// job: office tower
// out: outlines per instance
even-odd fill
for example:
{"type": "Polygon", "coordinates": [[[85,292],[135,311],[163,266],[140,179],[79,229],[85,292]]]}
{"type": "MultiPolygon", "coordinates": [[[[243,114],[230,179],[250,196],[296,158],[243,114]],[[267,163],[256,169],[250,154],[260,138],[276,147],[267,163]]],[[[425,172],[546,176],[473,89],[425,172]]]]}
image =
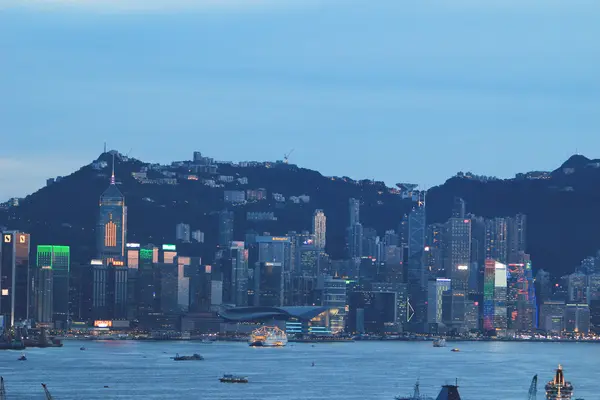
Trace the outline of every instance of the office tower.
{"type": "Polygon", "coordinates": [[[139,243],[126,243],[126,264],[129,269],[137,270],[139,266],[140,258],[140,247],[141,247],[139,243]]]}
{"type": "Polygon", "coordinates": [[[136,315],[141,316],[147,315],[155,311],[155,294],[157,289],[155,279],[154,264],[158,262],[158,249],[152,245],[143,246],[139,251],[139,264],[137,272],[137,277],[135,289],[135,302],[137,305],[137,310],[136,315]]]}
{"type": "Polygon", "coordinates": [[[455,197],[454,200],[452,211],[452,218],[464,219],[466,215],[466,205],[465,201],[461,198],[459,197],[455,197]]]}
{"type": "Polygon", "coordinates": [[[189,243],[191,234],[190,225],[184,223],[180,223],[176,225],[176,241],[187,243],[189,243]]]}
{"type": "Polygon", "coordinates": [[[92,283],[93,287],[92,294],[92,306],[91,317],[95,320],[106,320],[111,319],[109,314],[107,289],[108,287],[108,267],[101,259],[95,259],[90,261],[90,267],[92,271],[92,283]]]}
{"type": "Polygon", "coordinates": [[[485,249],[486,253],[485,255],[486,259],[493,259],[501,263],[507,264],[508,249],[507,232],[507,218],[493,218],[485,221],[485,249]]]}
{"type": "Polygon", "coordinates": [[[484,305],[484,330],[488,331],[499,330],[506,330],[508,325],[507,316],[507,266],[494,260],[489,259],[485,261],[484,305]]]}
{"type": "Polygon", "coordinates": [[[35,285],[34,306],[35,310],[34,315],[37,324],[40,326],[52,327],[53,317],[53,272],[50,266],[40,266],[39,263],[35,273],[35,285]]]}
{"type": "Polygon", "coordinates": [[[362,249],[361,256],[375,258],[379,257],[377,253],[378,249],[379,238],[375,229],[367,227],[363,229],[362,240],[362,249]]]}
{"type": "MultiPolygon", "coordinates": [[[[70,291],[69,287],[70,275],[70,246],[37,245],[37,265],[38,277],[42,280],[52,277],[52,285],[44,284],[45,295],[53,299],[50,308],[52,311],[52,316],[51,321],[40,321],[43,322],[54,322],[56,326],[61,328],[66,327],[67,322],[70,320],[69,309],[70,291]]],[[[44,292],[38,292],[38,288],[36,284],[37,298],[44,304],[44,292]]],[[[40,305],[35,306],[39,310],[40,305]]]]}
{"type": "Polygon", "coordinates": [[[347,228],[348,248],[348,257],[352,259],[353,258],[360,258],[363,254],[363,228],[361,224],[357,223],[347,228]]]}
{"type": "Polygon", "coordinates": [[[385,246],[399,246],[400,242],[400,239],[398,234],[393,230],[387,230],[385,233],[384,238],[384,242],[385,246]]]}
{"type": "Polygon", "coordinates": [[[412,210],[409,215],[408,222],[408,257],[410,258],[419,253],[422,252],[425,246],[426,222],[426,210],[424,201],[419,200],[416,206],[412,210]]]}
{"type": "Polygon", "coordinates": [[[318,209],[314,211],[313,220],[313,228],[312,232],[314,236],[315,240],[315,246],[319,249],[324,250],[326,243],[326,217],[322,209],[318,209]]]}
{"type": "Polygon", "coordinates": [[[433,278],[441,276],[445,273],[444,266],[444,254],[446,243],[445,225],[443,224],[436,223],[427,226],[426,238],[425,257],[424,261],[429,277],[433,278]]]}
{"type": "Polygon", "coordinates": [[[573,333],[580,333],[585,334],[589,333],[590,329],[590,310],[588,305],[584,303],[575,303],[571,304],[569,303],[565,305],[564,322],[564,328],[566,332],[573,333]]]}
{"type": "Polygon", "coordinates": [[[248,306],[248,252],[243,241],[233,241],[230,248],[231,270],[231,286],[232,300],[236,306],[248,306]]]}
{"type": "Polygon", "coordinates": [[[408,247],[409,239],[409,219],[408,214],[404,214],[402,217],[401,221],[398,228],[398,233],[400,245],[402,247],[408,247]]]}
{"type": "Polygon", "coordinates": [[[262,306],[267,306],[278,307],[283,306],[284,294],[284,279],[283,266],[281,262],[260,262],[254,273],[254,280],[256,285],[255,290],[255,294],[257,302],[255,305],[262,306]]]}
{"type": "Polygon", "coordinates": [[[572,303],[587,303],[588,301],[587,297],[588,291],[588,279],[586,275],[579,272],[568,275],[567,300],[572,303]]]}
{"type": "Polygon", "coordinates": [[[360,223],[360,202],[358,199],[350,198],[349,201],[349,226],[352,226],[360,223]]]}
{"type": "Polygon", "coordinates": [[[438,278],[435,280],[428,281],[428,293],[427,316],[427,320],[428,324],[442,324],[442,306],[444,292],[451,291],[451,280],[446,278],[438,278]]]}
{"type": "Polygon", "coordinates": [[[521,263],[508,264],[507,285],[507,296],[508,328],[519,331],[530,331],[537,325],[536,316],[536,302],[531,262],[528,255],[521,253],[521,263]]]}
{"type": "Polygon", "coordinates": [[[2,232],[2,241],[0,255],[0,315],[4,316],[6,325],[15,326],[15,323],[29,319],[31,288],[30,276],[29,254],[30,246],[30,238],[29,234],[15,231],[2,232]]]}
{"type": "Polygon", "coordinates": [[[127,227],[127,211],[124,196],[117,187],[115,180],[114,169],[114,155],[113,157],[113,169],[110,184],[100,197],[99,210],[99,216],[96,229],[97,243],[97,258],[102,259],[106,266],[113,260],[120,260],[124,262],[127,227]]]}
{"type": "Polygon", "coordinates": [[[559,333],[563,332],[565,326],[564,321],[566,304],[562,301],[546,301],[541,304],[539,318],[539,329],[549,333],[559,333]]]}
{"type": "Polygon", "coordinates": [[[286,261],[289,247],[291,242],[290,238],[286,236],[257,236],[255,240],[258,246],[258,262],[263,262],[280,263],[285,270],[289,269],[284,265],[286,261]]]}
{"type": "Polygon", "coordinates": [[[218,242],[219,246],[226,248],[233,239],[234,221],[234,213],[231,211],[224,210],[218,213],[218,236],[219,234],[218,242]]]}
{"type": "Polygon", "coordinates": [[[526,223],[527,219],[525,214],[517,214],[515,217],[507,218],[507,231],[508,253],[507,259],[509,263],[518,263],[520,253],[526,253],[526,223]]]}
{"type": "Polygon", "coordinates": [[[447,234],[448,245],[447,250],[447,254],[450,271],[447,271],[451,279],[453,290],[467,291],[468,289],[471,248],[471,220],[454,217],[448,221],[447,234]]]}
{"type": "Polygon", "coordinates": [[[189,274],[189,269],[191,265],[191,257],[178,256],[176,260],[177,268],[177,301],[178,309],[183,312],[189,311],[190,303],[190,286],[191,282],[189,274]]]}
{"type": "Polygon", "coordinates": [[[310,276],[318,276],[320,272],[319,264],[320,258],[320,250],[318,247],[311,245],[301,245],[297,247],[296,256],[296,261],[297,269],[294,273],[310,276]]]}

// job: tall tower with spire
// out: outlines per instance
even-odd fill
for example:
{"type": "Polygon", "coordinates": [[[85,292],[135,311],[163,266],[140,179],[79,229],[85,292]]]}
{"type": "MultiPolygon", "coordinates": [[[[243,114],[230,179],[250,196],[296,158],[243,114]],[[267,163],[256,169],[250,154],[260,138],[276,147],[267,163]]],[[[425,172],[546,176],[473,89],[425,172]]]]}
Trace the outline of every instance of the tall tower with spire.
{"type": "Polygon", "coordinates": [[[110,184],[100,197],[99,208],[99,215],[96,232],[97,242],[97,257],[102,259],[106,266],[115,260],[124,261],[126,239],[127,227],[127,215],[124,196],[117,187],[115,177],[115,161],[113,152],[112,169],[110,184]]]}

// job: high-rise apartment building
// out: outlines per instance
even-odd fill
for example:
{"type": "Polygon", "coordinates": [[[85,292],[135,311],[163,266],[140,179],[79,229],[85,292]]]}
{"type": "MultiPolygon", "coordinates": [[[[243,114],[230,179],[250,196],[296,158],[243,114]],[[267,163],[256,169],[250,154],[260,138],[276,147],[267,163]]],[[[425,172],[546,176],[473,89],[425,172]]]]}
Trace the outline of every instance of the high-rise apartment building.
{"type": "Polygon", "coordinates": [[[230,249],[230,256],[232,269],[231,274],[231,296],[233,301],[236,306],[248,306],[248,252],[243,241],[232,241],[230,249]]]}
{"type": "Polygon", "coordinates": [[[101,194],[99,205],[99,215],[96,229],[97,245],[97,257],[107,265],[114,260],[124,261],[127,229],[127,210],[124,197],[116,185],[114,171],[114,158],[113,161],[113,169],[110,184],[106,190],[101,194]]]}
{"type": "Polygon", "coordinates": [[[30,316],[30,287],[31,287],[29,258],[30,244],[30,236],[26,233],[14,231],[2,232],[2,237],[0,256],[0,315],[4,316],[7,325],[14,327],[15,323],[27,320],[30,316]]]}
{"type": "Polygon", "coordinates": [[[320,249],[325,249],[326,241],[326,217],[322,209],[316,209],[313,216],[313,221],[312,232],[314,236],[315,246],[320,249]]]}

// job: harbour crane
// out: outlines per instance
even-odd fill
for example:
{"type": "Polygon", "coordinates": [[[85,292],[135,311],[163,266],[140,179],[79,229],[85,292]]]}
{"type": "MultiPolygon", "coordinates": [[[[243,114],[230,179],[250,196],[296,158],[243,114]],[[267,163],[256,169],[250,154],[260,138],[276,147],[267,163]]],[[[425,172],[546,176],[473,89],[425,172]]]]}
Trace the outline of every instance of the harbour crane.
{"type": "Polygon", "coordinates": [[[54,399],[47,388],[46,384],[42,384],[44,383],[41,384],[44,390],[46,398],[46,400],[54,400],[54,399]]]}
{"type": "Polygon", "coordinates": [[[538,378],[537,373],[533,378],[530,386],[528,396],[528,400],[536,400],[537,396],[537,382],[538,378]]]}
{"type": "Polygon", "coordinates": [[[286,154],[284,154],[284,163],[288,165],[289,157],[293,152],[296,149],[292,149],[286,154]]]}

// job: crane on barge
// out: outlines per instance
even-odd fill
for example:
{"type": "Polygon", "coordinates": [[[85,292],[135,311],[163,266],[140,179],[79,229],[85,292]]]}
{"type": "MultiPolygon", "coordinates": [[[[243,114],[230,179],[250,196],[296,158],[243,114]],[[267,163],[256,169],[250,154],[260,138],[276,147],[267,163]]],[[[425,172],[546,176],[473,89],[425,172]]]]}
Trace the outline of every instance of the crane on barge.
{"type": "Polygon", "coordinates": [[[528,400],[536,400],[537,396],[537,382],[538,378],[537,373],[532,379],[528,394],[528,400]]]}
{"type": "Polygon", "coordinates": [[[42,384],[44,383],[41,384],[44,390],[46,398],[46,400],[54,400],[54,399],[51,394],[47,388],[46,384],[42,384]]]}

